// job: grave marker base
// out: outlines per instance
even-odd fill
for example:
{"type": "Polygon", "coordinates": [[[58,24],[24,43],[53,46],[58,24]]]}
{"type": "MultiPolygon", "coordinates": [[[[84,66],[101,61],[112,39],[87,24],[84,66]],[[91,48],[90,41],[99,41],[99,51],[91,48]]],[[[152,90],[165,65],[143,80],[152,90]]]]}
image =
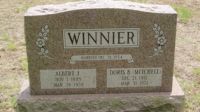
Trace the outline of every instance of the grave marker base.
{"type": "Polygon", "coordinates": [[[184,93],[178,83],[176,79],[174,77],[173,83],[172,92],[165,92],[143,93],[136,93],[114,94],[83,94],[77,95],[79,94],[73,95],[30,95],[30,93],[29,88],[27,82],[22,88],[22,90],[18,98],[17,111],[18,112],[181,112],[183,111],[184,97],[184,93]]]}

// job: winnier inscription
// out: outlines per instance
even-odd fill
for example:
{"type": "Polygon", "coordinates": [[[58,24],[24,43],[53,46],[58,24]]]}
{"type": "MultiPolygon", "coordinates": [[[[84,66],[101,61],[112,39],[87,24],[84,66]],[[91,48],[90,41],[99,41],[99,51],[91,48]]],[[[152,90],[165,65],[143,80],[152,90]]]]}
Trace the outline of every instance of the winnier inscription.
{"type": "Polygon", "coordinates": [[[114,29],[65,29],[63,30],[64,44],[64,48],[95,48],[114,47],[139,47],[139,28],[116,28],[114,29]]]}
{"type": "Polygon", "coordinates": [[[162,68],[110,68],[112,69],[107,69],[107,86],[108,88],[119,87],[139,87],[156,86],[161,86],[162,74],[162,68]]]}

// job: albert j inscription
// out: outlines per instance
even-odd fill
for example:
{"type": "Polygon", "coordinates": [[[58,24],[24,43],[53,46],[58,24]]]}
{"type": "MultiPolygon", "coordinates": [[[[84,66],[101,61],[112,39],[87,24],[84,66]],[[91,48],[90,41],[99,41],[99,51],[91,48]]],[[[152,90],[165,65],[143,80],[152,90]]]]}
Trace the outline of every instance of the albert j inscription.
{"type": "Polygon", "coordinates": [[[41,70],[40,72],[41,88],[44,89],[49,89],[66,88],[96,88],[96,70],[94,69],[73,69],[69,70],[41,70]]]}

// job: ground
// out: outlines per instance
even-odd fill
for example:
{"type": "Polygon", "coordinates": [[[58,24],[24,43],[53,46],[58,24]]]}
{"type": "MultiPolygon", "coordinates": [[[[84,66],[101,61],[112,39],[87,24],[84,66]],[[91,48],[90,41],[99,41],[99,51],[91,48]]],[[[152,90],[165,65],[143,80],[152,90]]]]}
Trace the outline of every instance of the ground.
{"type": "MultiPolygon", "coordinates": [[[[20,87],[22,81],[28,78],[27,68],[27,64],[26,51],[23,27],[24,23],[23,16],[25,12],[29,7],[37,5],[57,3],[63,3],[67,1],[73,1],[71,0],[0,0],[0,62],[0,112],[14,112],[14,108],[16,107],[16,98],[18,94],[20,87]]],[[[178,13],[178,19],[176,40],[175,65],[174,74],[177,78],[186,95],[185,112],[200,112],[200,0],[139,0],[130,0],[133,1],[146,3],[159,4],[168,4],[175,8],[178,13]]]]}

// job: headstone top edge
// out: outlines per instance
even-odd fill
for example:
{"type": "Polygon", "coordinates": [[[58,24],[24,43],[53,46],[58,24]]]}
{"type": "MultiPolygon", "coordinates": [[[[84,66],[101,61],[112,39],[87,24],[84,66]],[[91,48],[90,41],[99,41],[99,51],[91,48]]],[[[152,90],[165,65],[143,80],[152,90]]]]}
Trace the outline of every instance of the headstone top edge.
{"type": "Polygon", "coordinates": [[[70,2],[64,4],[50,5],[41,5],[29,8],[27,12],[26,11],[25,16],[40,16],[54,14],[70,11],[86,9],[123,9],[139,11],[143,12],[156,13],[172,14],[176,14],[176,12],[171,6],[167,5],[162,5],[146,4],[138,3],[127,1],[123,1],[105,0],[84,0],[86,1],[70,2]]]}

